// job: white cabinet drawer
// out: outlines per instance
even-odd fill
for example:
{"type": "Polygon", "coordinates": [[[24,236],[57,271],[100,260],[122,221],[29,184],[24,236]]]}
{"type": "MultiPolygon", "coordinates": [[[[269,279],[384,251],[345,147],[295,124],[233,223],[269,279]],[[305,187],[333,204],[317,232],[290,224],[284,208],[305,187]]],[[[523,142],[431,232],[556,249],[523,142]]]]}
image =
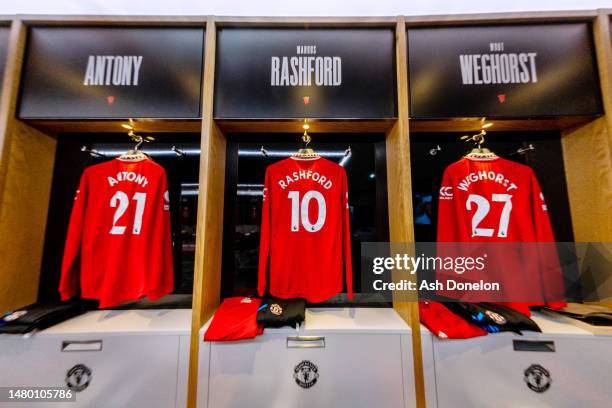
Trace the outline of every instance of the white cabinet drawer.
{"type": "MultiPolygon", "coordinates": [[[[30,338],[10,337],[0,338],[0,386],[20,386],[61,387],[66,386],[67,373],[72,368],[81,364],[91,371],[88,386],[76,394],[76,403],[36,403],[36,407],[131,407],[161,407],[166,408],[175,406],[177,377],[179,341],[178,336],[164,335],[145,335],[91,336],[74,335],[65,337],[37,335],[30,338]],[[79,351],[61,351],[66,348],[79,351]]],[[[9,403],[0,406],[11,406],[9,403]]]]}
{"type": "Polygon", "coordinates": [[[439,408],[454,407],[548,407],[561,408],[590,407],[610,407],[612,403],[612,337],[574,336],[535,334],[520,336],[505,333],[467,340],[434,340],[434,351],[438,404],[439,408]]]}
{"type": "Polygon", "coordinates": [[[178,368],[176,400],[176,408],[185,408],[187,405],[188,385],[189,369],[190,343],[190,336],[186,335],[179,336],[178,368]]]}
{"type": "Polygon", "coordinates": [[[277,408],[322,407],[404,407],[403,370],[412,370],[412,365],[402,361],[402,341],[407,341],[408,337],[397,334],[326,334],[308,333],[309,339],[304,341],[289,338],[291,334],[267,333],[251,341],[227,343],[203,343],[205,359],[201,363],[201,376],[209,376],[208,384],[204,381],[198,386],[206,388],[198,402],[200,407],[216,408],[245,407],[277,408]]]}

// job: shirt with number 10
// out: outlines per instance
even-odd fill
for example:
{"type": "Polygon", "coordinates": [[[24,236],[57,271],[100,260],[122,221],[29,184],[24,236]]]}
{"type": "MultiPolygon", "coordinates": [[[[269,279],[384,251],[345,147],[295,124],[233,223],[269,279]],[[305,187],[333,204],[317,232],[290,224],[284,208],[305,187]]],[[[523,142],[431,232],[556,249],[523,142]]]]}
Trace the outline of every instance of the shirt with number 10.
{"type": "Polygon", "coordinates": [[[343,258],[344,262],[348,297],[352,299],[352,268],[346,169],[336,163],[320,157],[306,159],[290,157],[269,166],[266,171],[264,189],[258,279],[258,292],[262,297],[265,291],[269,274],[269,292],[278,298],[304,298],[312,302],[324,301],[342,291],[343,285],[343,258]]]}

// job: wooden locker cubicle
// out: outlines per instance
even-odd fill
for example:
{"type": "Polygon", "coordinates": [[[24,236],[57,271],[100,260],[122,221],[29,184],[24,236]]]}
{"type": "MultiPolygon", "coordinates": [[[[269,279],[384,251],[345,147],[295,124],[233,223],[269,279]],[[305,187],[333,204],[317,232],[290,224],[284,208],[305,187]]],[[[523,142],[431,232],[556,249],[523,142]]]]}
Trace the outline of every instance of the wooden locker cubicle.
{"type": "MultiPolygon", "coordinates": [[[[395,28],[398,111],[398,119],[394,121],[383,120],[379,121],[311,121],[310,133],[331,132],[384,132],[386,136],[390,242],[413,242],[412,221],[412,194],[410,182],[410,164],[409,160],[406,50],[404,21],[403,17],[395,18],[255,18],[211,17],[207,25],[205,78],[213,77],[215,68],[216,42],[216,28],[227,26],[254,27],[374,27],[379,26],[395,28]]],[[[198,215],[197,251],[204,256],[197,256],[193,310],[192,341],[190,363],[189,406],[194,406],[197,386],[197,354],[201,340],[198,336],[198,331],[214,312],[220,301],[220,291],[223,225],[223,207],[219,205],[219,197],[223,197],[225,177],[225,132],[302,132],[300,120],[259,121],[255,120],[229,120],[215,121],[213,116],[214,86],[213,82],[205,82],[203,92],[203,118],[200,181],[201,190],[198,215]]],[[[420,328],[416,303],[394,298],[394,307],[413,329],[413,346],[415,350],[415,374],[419,406],[424,406],[424,395],[420,349],[420,328]]]]}
{"type": "MultiPolygon", "coordinates": [[[[560,131],[574,234],[576,241],[608,242],[612,237],[612,190],[612,129],[610,125],[612,114],[612,53],[609,15],[605,10],[593,11],[496,13],[435,16],[408,16],[404,18],[407,31],[412,27],[459,27],[481,25],[488,26],[533,23],[539,24],[573,22],[591,22],[596,54],[601,92],[603,96],[604,115],[598,118],[577,116],[550,118],[492,119],[495,131],[540,131],[553,130],[560,131]]],[[[453,118],[438,120],[411,119],[409,109],[409,99],[402,101],[401,87],[402,75],[398,67],[398,107],[404,105],[407,109],[405,128],[409,129],[405,149],[402,161],[410,163],[410,135],[419,132],[472,132],[481,130],[482,118],[453,118]]],[[[414,240],[414,226],[412,218],[412,196],[404,202],[410,203],[410,242],[414,240]]],[[[423,381],[421,361],[415,361],[415,379],[423,381]]],[[[416,384],[417,403],[425,405],[420,385],[416,384]]],[[[419,340],[412,337],[416,354],[419,340]]],[[[404,92],[409,95],[408,80],[404,92]]],[[[388,165],[393,166],[392,159],[388,158],[388,165]]],[[[413,317],[418,320],[418,309],[413,317]]],[[[408,180],[411,173],[408,165],[408,180]]],[[[398,123],[403,121],[401,114],[398,123]]]]}
{"type": "MultiPolygon", "coordinates": [[[[0,309],[7,310],[34,302],[37,298],[50,193],[56,149],[56,134],[63,132],[112,132],[125,133],[120,124],[126,120],[21,120],[17,118],[21,74],[27,45],[28,27],[33,26],[185,26],[205,26],[206,18],[194,17],[183,18],[175,17],[136,17],[18,16],[13,20],[0,109],[0,146],[2,154],[0,165],[0,233],[4,238],[0,243],[0,255],[3,261],[0,271],[0,309]]],[[[199,120],[154,120],[137,122],[139,130],[149,132],[198,132],[201,128],[199,120]]]]}
{"type": "MultiPolygon", "coordinates": [[[[602,101],[602,115],[598,117],[588,117],[574,116],[554,118],[526,119],[510,119],[494,120],[494,130],[503,131],[536,131],[555,130],[561,132],[561,144],[573,234],[575,242],[610,242],[612,238],[612,149],[612,51],[611,20],[612,9],[601,10],[509,13],[413,17],[407,17],[407,27],[431,27],[539,23],[588,22],[591,26],[598,75],[602,101]]],[[[439,121],[417,120],[410,120],[410,131],[426,132],[431,131],[455,131],[468,132],[480,130],[480,118],[466,119],[460,118],[439,121]]],[[[610,302],[594,302],[608,305],[610,302]]]]}
{"type": "MultiPolygon", "coordinates": [[[[410,158],[410,131],[439,130],[445,131],[472,130],[479,128],[478,120],[414,121],[409,119],[409,111],[406,27],[422,26],[487,24],[564,21],[592,21],[605,115],[597,119],[587,118],[495,121],[497,130],[562,130],[563,152],[575,241],[612,241],[612,139],[612,54],[609,13],[603,10],[581,12],[519,13],[418,17],[344,18],[138,17],[15,16],[12,20],[9,50],[4,78],[0,109],[0,234],[3,238],[0,244],[0,309],[6,310],[36,301],[56,144],[54,134],[65,131],[121,132],[120,121],[53,121],[25,122],[16,118],[20,79],[29,25],[206,26],[201,101],[202,121],[165,121],[139,122],[144,131],[201,131],[201,146],[194,282],[189,387],[189,406],[195,406],[197,382],[197,356],[200,343],[199,330],[212,315],[220,300],[226,141],[225,134],[231,132],[301,132],[300,121],[215,121],[213,114],[217,27],[231,26],[348,27],[380,26],[395,27],[396,53],[397,121],[312,121],[311,132],[382,132],[386,133],[389,230],[391,242],[414,242],[410,158]]],[[[412,299],[394,298],[394,307],[412,328],[417,405],[425,406],[418,309],[412,299]]]]}
{"type": "MultiPolygon", "coordinates": [[[[0,310],[9,310],[35,302],[38,292],[49,201],[56,149],[56,135],[62,132],[126,133],[121,126],[127,120],[42,120],[24,121],[17,118],[17,106],[19,98],[20,80],[27,43],[28,26],[72,26],[87,27],[100,26],[143,27],[206,27],[207,17],[178,17],[52,16],[19,16],[13,20],[8,61],[5,74],[0,111],[0,147],[3,151],[0,166],[0,234],[3,238],[0,242],[0,256],[3,261],[0,267],[0,310]]],[[[202,128],[202,119],[168,120],[137,118],[136,122],[138,131],[147,132],[200,132],[202,128]]],[[[203,78],[202,83],[208,82],[203,78]]]]}

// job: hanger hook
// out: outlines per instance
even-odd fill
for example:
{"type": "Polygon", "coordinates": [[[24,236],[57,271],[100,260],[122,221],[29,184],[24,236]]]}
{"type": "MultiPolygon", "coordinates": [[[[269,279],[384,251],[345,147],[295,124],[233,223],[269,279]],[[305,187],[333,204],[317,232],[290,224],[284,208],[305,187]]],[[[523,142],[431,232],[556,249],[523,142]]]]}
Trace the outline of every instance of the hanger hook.
{"type": "Polygon", "coordinates": [[[308,133],[308,129],[310,128],[307,118],[305,118],[303,122],[303,126],[304,132],[302,137],[302,141],[303,141],[305,145],[304,148],[307,148],[309,143],[311,142],[311,138],[309,134],[308,133]]]}
{"type": "Polygon", "coordinates": [[[481,132],[473,136],[472,137],[471,139],[477,144],[479,149],[481,148],[482,144],[486,143],[485,142],[485,138],[486,132],[485,130],[481,130],[481,132]]]}
{"type": "Polygon", "coordinates": [[[302,139],[305,145],[305,147],[306,149],[311,141],[311,137],[308,134],[306,130],[305,129],[302,139]]]}
{"type": "Polygon", "coordinates": [[[135,135],[135,139],[137,143],[134,149],[134,150],[138,151],[141,146],[142,145],[144,141],[143,137],[139,135],[135,135]]]}

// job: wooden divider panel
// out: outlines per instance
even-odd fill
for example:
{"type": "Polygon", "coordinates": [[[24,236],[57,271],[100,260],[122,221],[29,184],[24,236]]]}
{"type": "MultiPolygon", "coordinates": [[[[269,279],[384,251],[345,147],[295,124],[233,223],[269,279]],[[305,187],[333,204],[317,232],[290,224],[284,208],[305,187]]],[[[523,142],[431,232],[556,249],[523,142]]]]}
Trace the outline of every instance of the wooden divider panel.
{"type": "MultiPolygon", "coordinates": [[[[413,219],[409,129],[409,112],[406,27],[404,18],[399,17],[396,28],[396,64],[398,111],[398,120],[386,136],[388,194],[390,243],[414,243],[414,232],[413,219]]],[[[415,380],[416,407],[425,407],[425,398],[421,338],[418,304],[415,300],[415,296],[411,296],[402,292],[394,292],[393,301],[393,307],[410,326],[412,331],[413,365],[415,380]]],[[[393,281],[401,279],[416,279],[415,275],[403,276],[397,271],[393,271],[393,281]]]]}
{"type": "Polygon", "coordinates": [[[225,136],[213,120],[213,104],[216,39],[216,29],[214,19],[210,17],[207,22],[205,46],[202,116],[201,153],[200,160],[198,210],[197,218],[192,327],[191,339],[188,390],[188,407],[195,407],[197,397],[198,359],[200,339],[199,331],[202,326],[213,314],[220,301],[221,264],[222,254],[223,221],[226,143],[225,136]]]}
{"type": "Polygon", "coordinates": [[[9,48],[2,92],[2,103],[0,107],[0,238],[0,313],[35,302],[37,297],[49,200],[53,170],[56,143],[54,138],[31,127],[15,118],[19,87],[19,81],[25,46],[26,28],[21,21],[17,20],[12,24],[9,48]]]}

